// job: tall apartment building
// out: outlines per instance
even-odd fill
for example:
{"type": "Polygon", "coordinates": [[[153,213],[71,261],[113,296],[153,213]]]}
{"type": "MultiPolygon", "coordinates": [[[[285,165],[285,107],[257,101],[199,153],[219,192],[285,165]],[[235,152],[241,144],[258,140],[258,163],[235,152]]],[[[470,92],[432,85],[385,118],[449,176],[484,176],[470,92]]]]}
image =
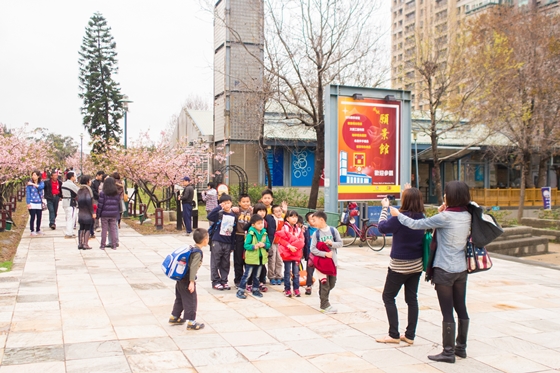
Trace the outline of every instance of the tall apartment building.
{"type": "MultiPolygon", "coordinates": [[[[250,183],[259,183],[260,156],[257,141],[261,132],[264,112],[262,103],[263,77],[264,11],[263,0],[218,0],[215,5],[214,48],[214,141],[217,146],[227,140],[229,150],[233,152],[226,163],[239,166],[246,171],[250,183]]],[[[232,180],[233,184],[238,180],[232,180]]]]}
{"type": "Polygon", "coordinates": [[[413,60],[416,53],[416,32],[424,39],[429,38],[434,48],[441,50],[448,48],[448,42],[452,40],[460,22],[469,16],[479,13],[497,5],[528,6],[534,6],[545,12],[552,13],[560,12],[560,5],[558,0],[392,0],[391,10],[392,14],[392,44],[391,67],[391,84],[393,89],[403,89],[412,91],[412,110],[419,110],[426,109],[426,98],[422,97],[421,83],[413,67],[413,60]]]}

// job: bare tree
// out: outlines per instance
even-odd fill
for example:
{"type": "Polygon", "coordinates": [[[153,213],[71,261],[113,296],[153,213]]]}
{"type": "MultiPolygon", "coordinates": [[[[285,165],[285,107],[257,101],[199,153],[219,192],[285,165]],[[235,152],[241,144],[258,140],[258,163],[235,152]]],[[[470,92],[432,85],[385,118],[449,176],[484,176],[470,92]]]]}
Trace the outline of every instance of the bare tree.
{"type": "Polygon", "coordinates": [[[184,110],[185,109],[196,110],[205,110],[203,111],[211,110],[211,106],[208,104],[211,102],[211,98],[209,99],[204,97],[197,94],[190,94],[185,101],[183,105],[184,110]]]}
{"type": "Polygon", "coordinates": [[[415,92],[414,100],[416,105],[413,117],[428,119],[416,122],[416,130],[427,135],[430,139],[434,165],[434,182],[436,196],[439,204],[443,203],[441,173],[440,168],[443,161],[450,158],[455,157],[469,147],[479,143],[488,137],[490,133],[486,127],[479,126],[475,132],[471,131],[477,123],[477,118],[470,114],[470,104],[475,93],[480,89],[479,81],[472,81],[465,75],[464,62],[464,54],[466,50],[465,40],[461,37],[461,28],[454,26],[449,27],[446,23],[423,27],[416,27],[411,35],[405,39],[405,60],[401,66],[397,68],[397,84],[401,83],[401,88],[415,92]],[[452,154],[442,157],[438,151],[438,142],[444,137],[449,135],[469,139],[469,142],[452,154]]]}
{"type": "MultiPolygon", "coordinates": [[[[297,119],[301,125],[315,129],[316,135],[315,167],[308,206],[316,209],[320,180],[323,172],[325,151],[324,146],[325,132],[324,105],[323,100],[325,87],[330,84],[343,84],[376,87],[387,77],[387,70],[381,61],[380,44],[381,33],[376,24],[380,19],[374,15],[379,8],[378,0],[263,0],[265,5],[265,23],[264,56],[247,49],[248,53],[262,64],[265,76],[270,85],[270,99],[280,106],[287,119],[297,119]]],[[[244,41],[236,29],[228,28],[238,42],[244,41]]]]}
{"type": "Polygon", "coordinates": [[[483,70],[494,78],[487,82],[476,101],[477,112],[487,124],[507,138],[513,146],[512,153],[521,169],[520,196],[518,214],[518,219],[522,218],[525,196],[525,187],[532,184],[532,180],[528,180],[533,156],[540,157],[539,177],[543,178],[547,160],[553,155],[558,153],[557,145],[560,139],[560,130],[557,123],[560,118],[560,100],[557,93],[560,86],[560,77],[557,70],[560,65],[560,17],[542,14],[535,9],[520,9],[516,7],[499,6],[482,15],[471,24],[468,31],[471,36],[470,51],[466,59],[466,64],[471,67],[473,75],[479,73],[483,70]]]}

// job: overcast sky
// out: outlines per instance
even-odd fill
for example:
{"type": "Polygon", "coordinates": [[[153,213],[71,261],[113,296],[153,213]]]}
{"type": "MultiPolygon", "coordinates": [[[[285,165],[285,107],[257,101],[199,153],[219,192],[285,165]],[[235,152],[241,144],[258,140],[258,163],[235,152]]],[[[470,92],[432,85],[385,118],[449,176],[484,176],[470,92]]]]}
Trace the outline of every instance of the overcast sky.
{"type": "MultiPolygon", "coordinates": [[[[79,142],[79,134],[84,132],[80,111],[81,101],[78,96],[78,53],[89,18],[97,11],[101,12],[107,21],[117,46],[119,74],[114,77],[120,83],[121,91],[134,101],[129,107],[128,122],[129,142],[148,129],[155,138],[167,125],[173,114],[178,114],[182,105],[190,94],[197,94],[212,100],[212,88],[213,32],[211,14],[200,9],[198,0],[165,0],[161,1],[135,0],[0,0],[0,122],[11,127],[19,127],[27,122],[31,128],[46,127],[52,132],[73,137],[79,142]]],[[[389,5],[383,5],[390,23],[389,5]]]]}

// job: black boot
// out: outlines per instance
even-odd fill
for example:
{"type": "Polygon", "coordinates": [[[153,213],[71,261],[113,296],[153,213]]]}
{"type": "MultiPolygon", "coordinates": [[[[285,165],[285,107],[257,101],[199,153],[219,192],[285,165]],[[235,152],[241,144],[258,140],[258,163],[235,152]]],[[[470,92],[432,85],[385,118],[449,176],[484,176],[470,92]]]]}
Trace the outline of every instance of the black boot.
{"type": "Polygon", "coordinates": [[[84,249],[83,248],[84,231],[80,230],[78,232],[78,249],[80,250],[84,249]]]}
{"type": "Polygon", "coordinates": [[[467,357],[466,349],[466,345],[469,323],[469,319],[459,319],[458,322],[457,334],[455,350],[455,355],[463,358],[467,357]]]}
{"type": "Polygon", "coordinates": [[[440,354],[436,355],[430,355],[427,357],[431,360],[440,362],[455,363],[455,322],[443,322],[442,324],[443,330],[442,335],[443,343],[443,350],[440,354]]]}

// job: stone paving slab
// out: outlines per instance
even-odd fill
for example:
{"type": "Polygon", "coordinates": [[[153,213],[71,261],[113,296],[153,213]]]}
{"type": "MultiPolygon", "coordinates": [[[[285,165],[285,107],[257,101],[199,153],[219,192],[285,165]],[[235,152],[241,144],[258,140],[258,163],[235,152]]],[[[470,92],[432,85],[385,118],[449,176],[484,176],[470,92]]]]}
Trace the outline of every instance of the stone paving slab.
{"type": "MultiPolygon", "coordinates": [[[[381,297],[389,259],[389,248],[378,253],[358,246],[339,250],[339,280],[330,300],[339,310],[338,314],[327,315],[320,313],[316,286],[313,295],[289,299],[284,297],[279,286],[273,286],[260,300],[250,296],[245,300],[236,299],[234,290],[217,292],[211,288],[209,270],[210,254],[206,248],[197,288],[199,299],[198,320],[206,324],[206,329],[188,332],[184,326],[174,326],[167,323],[174,298],[174,282],[165,277],[160,268],[163,257],[178,246],[192,242],[192,238],[179,235],[142,236],[123,223],[118,250],[98,250],[99,238],[89,241],[94,250],[78,251],[76,239],[64,239],[62,231],[45,231],[46,236],[34,238],[24,235],[15,258],[13,272],[0,274],[0,372],[281,372],[449,372],[551,372],[560,370],[560,271],[496,258],[494,267],[491,271],[470,276],[467,295],[471,326],[468,343],[468,359],[457,359],[456,364],[433,363],[426,356],[441,350],[441,316],[435,292],[432,286],[422,280],[419,291],[420,315],[415,345],[392,346],[376,343],[375,338],[386,334],[388,327],[381,297]]],[[[406,320],[406,306],[401,296],[397,301],[402,330],[406,320]]],[[[58,226],[63,226],[64,212],[60,211],[58,226]]]]}

